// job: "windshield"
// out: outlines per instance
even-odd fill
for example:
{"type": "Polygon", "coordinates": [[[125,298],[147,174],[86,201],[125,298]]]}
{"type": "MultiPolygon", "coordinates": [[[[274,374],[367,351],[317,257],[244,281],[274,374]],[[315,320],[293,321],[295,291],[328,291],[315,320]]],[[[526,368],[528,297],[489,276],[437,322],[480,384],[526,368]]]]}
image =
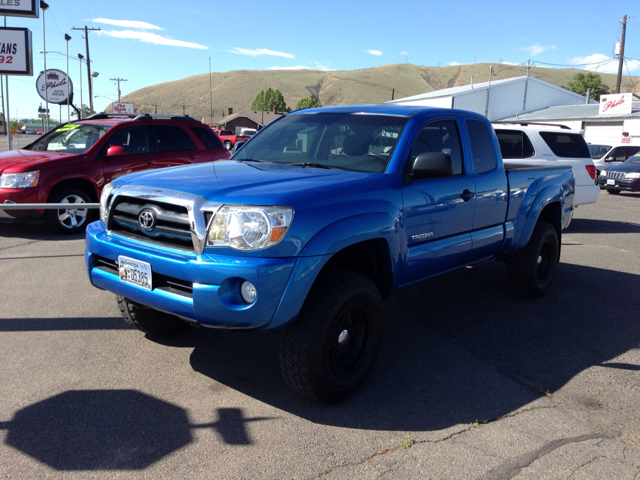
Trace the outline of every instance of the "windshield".
{"type": "Polygon", "coordinates": [[[633,163],[640,164],[640,153],[636,153],[628,159],[625,163],[633,163]]]}
{"type": "Polygon", "coordinates": [[[402,130],[409,118],[384,115],[329,113],[297,114],[289,115],[272,124],[246,144],[233,158],[234,160],[261,161],[285,164],[376,173],[384,172],[402,130]]]}
{"type": "Polygon", "coordinates": [[[111,127],[108,125],[81,124],[71,123],[65,125],[54,131],[44,136],[33,145],[29,150],[80,154],[84,153],[111,127]]]}
{"type": "Polygon", "coordinates": [[[602,145],[590,144],[588,145],[592,160],[593,159],[597,159],[601,158],[611,149],[611,145],[602,145]]]}

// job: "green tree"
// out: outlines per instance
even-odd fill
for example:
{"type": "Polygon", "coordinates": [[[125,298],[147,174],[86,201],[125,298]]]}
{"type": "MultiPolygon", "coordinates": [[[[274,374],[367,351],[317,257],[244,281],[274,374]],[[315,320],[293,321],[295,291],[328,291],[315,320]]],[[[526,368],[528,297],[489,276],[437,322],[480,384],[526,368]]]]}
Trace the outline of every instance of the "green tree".
{"type": "Polygon", "coordinates": [[[252,102],[251,109],[263,111],[272,111],[275,106],[278,112],[288,112],[292,110],[286,106],[286,103],[282,94],[278,89],[274,90],[270,87],[265,90],[261,90],[256,96],[252,102]]]}
{"type": "MultiPolygon", "coordinates": [[[[83,119],[89,117],[91,114],[89,106],[88,106],[84,104],[81,106],[82,116],[83,119]]],[[[78,117],[78,114],[74,109],[71,114],[72,117],[78,117]]]]}
{"type": "Polygon", "coordinates": [[[601,77],[594,73],[590,72],[585,74],[581,73],[576,74],[570,82],[566,85],[561,87],[582,95],[586,95],[588,88],[591,88],[591,98],[598,100],[601,95],[609,93],[609,87],[603,83],[601,77]]]}
{"type": "Polygon", "coordinates": [[[319,102],[317,98],[312,95],[311,96],[303,98],[299,100],[296,106],[296,109],[304,109],[309,108],[320,107],[322,106],[319,102]]]}

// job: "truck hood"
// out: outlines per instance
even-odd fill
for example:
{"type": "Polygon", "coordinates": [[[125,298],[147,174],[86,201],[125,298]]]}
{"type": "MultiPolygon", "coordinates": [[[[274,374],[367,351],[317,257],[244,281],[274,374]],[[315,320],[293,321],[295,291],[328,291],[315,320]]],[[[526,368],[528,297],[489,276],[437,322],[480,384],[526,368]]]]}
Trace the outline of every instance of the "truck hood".
{"type": "Polygon", "coordinates": [[[280,164],[227,161],[217,162],[163,169],[131,174],[116,180],[115,185],[129,184],[176,190],[199,195],[209,201],[236,204],[277,205],[290,196],[331,185],[359,180],[376,174],[304,167],[280,164]]]}
{"type": "Polygon", "coordinates": [[[80,160],[82,157],[78,155],[72,154],[38,151],[34,151],[19,149],[0,153],[0,173],[4,172],[8,173],[29,171],[32,167],[36,169],[55,165],[73,163],[80,160]]]}

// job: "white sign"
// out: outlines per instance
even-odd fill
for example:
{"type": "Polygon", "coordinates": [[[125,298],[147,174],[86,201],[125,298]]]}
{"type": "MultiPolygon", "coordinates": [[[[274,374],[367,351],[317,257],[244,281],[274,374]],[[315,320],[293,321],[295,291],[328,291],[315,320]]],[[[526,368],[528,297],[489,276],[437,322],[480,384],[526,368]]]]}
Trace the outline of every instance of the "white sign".
{"type": "Polygon", "coordinates": [[[132,103],[114,103],[116,102],[112,103],[112,109],[114,113],[127,114],[133,114],[135,113],[134,104],[132,103]]]}
{"type": "Polygon", "coordinates": [[[49,69],[39,76],[36,82],[36,87],[39,94],[43,100],[56,104],[66,104],[68,98],[72,95],[73,89],[71,80],[63,71],[55,69],[49,69]]]}
{"type": "Polygon", "coordinates": [[[39,17],[39,8],[40,4],[39,0],[0,0],[0,15],[5,16],[15,16],[37,18],[39,17]]]}
{"type": "Polygon", "coordinates": [[[39,113],[38,116],[38,118],[45,119],[50,118],[48,114],[44,113],[39,113]]]}
{"type": "Polygon", "coordinates": [[[31,31],[25,28],[0,27],[0,75],[33,75],[32,49],[31,40],[31,31]]]}
{"type": "Polygon", "coordinates": [[[601,95],[599,107],[599,115],[623,115],[632,113],[632,93],[625,93],[623,94],[609,94],[601,95]]]}

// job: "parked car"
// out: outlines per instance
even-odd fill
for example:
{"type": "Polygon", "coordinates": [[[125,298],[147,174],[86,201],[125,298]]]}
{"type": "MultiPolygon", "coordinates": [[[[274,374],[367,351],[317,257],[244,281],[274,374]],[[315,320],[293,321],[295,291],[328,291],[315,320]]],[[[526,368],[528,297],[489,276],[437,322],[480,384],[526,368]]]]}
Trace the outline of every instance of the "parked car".
{"type": "Polygon", "coordinates": [[[601,171],[598,180],[598,184],[606,188],[607,192],[611,194],[618,194],[623,191],[640,192],[640,152],[632,156],[624,162],[607,168],[601,171]]]}
{"type": "Polygon", "coordinates": [[[230,155],[219,139],[205,124],[184,116],[97,114],[86,119],[65,124],[47,133],[22,149],[0,153],[0,203],[73,203],[72,208],[37,210],[0,210],[0,215],[13,217],[43,216],[51,227],[64,234],[71,234],[83,231],[91,220],[97,217],[97,211],[81,208],[83,203],[97,203],[105,184],[127,173],[158,168],[228,159],[230,155]]]}
{"type": "Polygon", "coordinates": [[[36,129],[36,135],[43,135],[44,131],[41,129],[36,129]]]}
{"type": "Polygon", "coordinates": [[[226,148],[230,151],[232,150],[236,143],[240,141],[245,142],[252,138],[248,135],[236,135],[233,131],[229,130],[219,130],[212,127],[213,132],[220,138],[226,148]]]}
{"type": "MultiPolygon", "coordinates": [[[[356,391],[373,366],[383,333],[383,301],[397,288],[492,257],[507,263],[508,282],[518,296],[539,297],[549,290],[561,251],[562,231],[571,220],[574,180],[571,166],[550,164],[545,168],[504,168],[495,134],[486,117],[470,111],[388,104],[384,105],[355,105],[299,110],[270,123],[236,153],[233,161],[217,163],[215,169],[199,164],[160,172],[139,172],[118,179],[105,186],[100,208],[100,221],[89,224],[86,234],[86,268],[92,285],[114,293],[125,322],[151,335],[175,335],[192,324],[223,329],[250,330],[281,330],[279,357],[284,380],[297,392],[323,402],[338,402],[356,391]],[[391,139],[390,150],[372,153],[382,135],[391,139]],[[288,149],[292,140],[298,140],[297,149],[288,149]]],[[[466,292],[458,291],[461,302],[466,292]]]]}
{"type": "Polygon", "coordinates": [[[34,129],[30,128],[25,128],[23,131],[24,134],[32,134],[34,135],[38,132],[34,129]]]}
{"type": "Polygon", "coordinates": [[[601,170],[622,163],[632,156],[640,151],[640,145],[625,145],[595,144],[590,144],[588,145],[596,170],[596,176],[600,175],[601,170]]]}
{"type": "Polygon", "coordinates": [[[494,124],[505,166],[518,165],[542,166],[557,165],[568,165],[572,167],[575,179],[576,191],[574,199],[574,206],[596,202],[600,190],[595,183],[596,176],[595,169],[587,143],[579,132],[561,126],[521,123],[523,124],[494,124]]]}

